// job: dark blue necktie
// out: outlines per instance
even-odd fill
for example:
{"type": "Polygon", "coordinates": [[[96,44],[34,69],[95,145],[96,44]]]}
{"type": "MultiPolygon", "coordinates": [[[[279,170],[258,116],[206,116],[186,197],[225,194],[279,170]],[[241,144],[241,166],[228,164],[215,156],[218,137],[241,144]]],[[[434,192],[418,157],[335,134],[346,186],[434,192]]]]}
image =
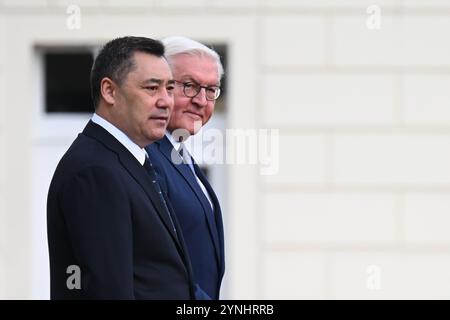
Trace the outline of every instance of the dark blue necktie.
{"type": "Polygon", "coordinates": [[[152,184],[153,185],[155,190],[158,194],[160,199],[164,206],[171,222],[171,223],[176,236],[177,234],[176,229],[169,209],[163,195],[162,190],[156,176],[156,172],[151,162],[147,156],[143,165],[150,177],[152,184]]]}
{"type": "Polygon", "coordinates": [[[182,159],[184,164],[188,165],[194,176],[195,177],[196,175],[195,170],[193,166],[193,161],[188,151],[186,149],[185,151],[185,146],[182,142],[179,147],[178,151],[182,159]]]}
{"type": "Polygon", "coordinates": [[[183,160],[183,163],[187,165],[191,171],[194,177],[195,182],[199,185],[200,189],[204,194],[207,199],[209,204],[210,204],[212,211],[213,209],[214,211],[212,202],[209,194],[207,194],[208,192],[204,182],[202,182],[199,176],[196,172],[194,165],[194,161],[193,159],[187,150],[184,144],[182,142],[179,147],[178,151],[180,155],[183,160]],[[203,188],[200,184],[198,180],[203,184],[203,188]]]}

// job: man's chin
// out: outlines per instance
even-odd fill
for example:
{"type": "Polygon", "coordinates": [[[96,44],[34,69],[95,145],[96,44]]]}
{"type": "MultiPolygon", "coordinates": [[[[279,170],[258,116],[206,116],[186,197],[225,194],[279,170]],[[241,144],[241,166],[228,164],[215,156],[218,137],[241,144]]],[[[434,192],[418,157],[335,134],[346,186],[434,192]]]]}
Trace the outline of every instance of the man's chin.
{"type": "Polygon", "coordinates": [[[152,132],[153,133],[149,136],[149,138],[150,136],[152,141],[156,141],[161,139],[163,138],[165,134],[165,130],[160,130],[162,131],[152,132]]]}
{"type": "Polygon", "coordinates": [[[190,135],[194,135],[200,131],[200,128],[191,128],[187,131],[189,131],[190,135]]]}
{"type": "Polygon", "coordinates": [[[185,136],[186,134],[193,135],[199,132],[202,126],[202,122],[200,121],[191,122],[189,121],[190,122],[186,122],[176,125],[169,125],[168,130],[168,131],[172,133],[172,135],[175,131],[178,135],[185,136]]]}
{"type": "Polygon", "coordinates": [[[188,130],[191,135],[193,135],[199,132],[202,127],[203,124],[202,121],[200,121],[190,122],[188,130]]]}

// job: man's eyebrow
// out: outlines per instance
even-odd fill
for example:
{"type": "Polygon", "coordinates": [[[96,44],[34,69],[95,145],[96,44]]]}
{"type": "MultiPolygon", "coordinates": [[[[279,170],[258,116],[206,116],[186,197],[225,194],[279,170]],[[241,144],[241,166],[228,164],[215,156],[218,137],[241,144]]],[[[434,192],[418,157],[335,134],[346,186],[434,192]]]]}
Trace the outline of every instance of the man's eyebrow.
{"type": "MultiPolygon", "coordinates": [[[[159,85],[163,83],[164,81],[162,79],[154,78],[150,78],[145,80],[144,79],[143,84],[151,83],[155,83],[159,85]]],[[[172,79],[168,80],[167,79],[167,83],[171,85],[175,83],[176,82],[172,79]]]]}
{"type": "Polygon", "coordinates": [[[143,83],[155,83],[160,84],[164,81],[163,80],[156,78],[151,78],[144,80],[143,83]]]}
{"type": "MultiPolygon", "coordinates": [[[[191,76],[181,77],[182,82],[193,82],[197,84],[198,84],[200,83],[191,77],[191,76]]],[[[220,87],[220,80],[219,82],[215,84],[209,85],[209,87],[220,87]]]]}

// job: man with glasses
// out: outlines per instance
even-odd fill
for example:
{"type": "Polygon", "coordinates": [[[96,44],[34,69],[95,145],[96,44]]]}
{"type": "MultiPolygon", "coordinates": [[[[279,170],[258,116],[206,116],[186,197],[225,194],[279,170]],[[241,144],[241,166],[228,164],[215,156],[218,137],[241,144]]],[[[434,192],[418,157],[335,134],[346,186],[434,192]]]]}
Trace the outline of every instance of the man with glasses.
{"type": "Polygon", "coordinates": [[[174,108],[170,118],[165,137],[146,148],[157,173],[161,188],[166,194],[179,222],[191,261],[194,275],[196,299],[218,299],[224,270],[224,246],[222,216],[219,202],[209,182],[184,145],[189,136],[196,134],[199,130],[210,118],[214,110],[215,100],[220,96],[220,80],[223,74],[223,68],[217,53],[199,42],[183,37],[170,37],[162,40],[166,50],[166,57],[172,70],[176,86],[174,92],[174,108]]]}

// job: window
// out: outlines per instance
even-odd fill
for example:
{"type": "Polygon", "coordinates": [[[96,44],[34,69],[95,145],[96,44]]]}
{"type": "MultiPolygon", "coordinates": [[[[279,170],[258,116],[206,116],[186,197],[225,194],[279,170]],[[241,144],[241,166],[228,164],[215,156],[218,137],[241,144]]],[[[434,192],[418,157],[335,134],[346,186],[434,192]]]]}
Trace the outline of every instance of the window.
{"type": "Polygon", "coordinates": [[[215,109],[215,113],[225,113],[226,109],[226,105],[227,85],[227,49],[227,45],[223,44],[210,44],[203,42],[204,43],[218,53],[221,59],[221,60],[225,73],[221,80],[221,94],[219,98],[216,102],[215,109]]]}
{"type": "Polygon", "coordinates": [[[71,50],[65,47],[65,50],[60,52],[56,51],[50,51],[44,52],[45,102],[45,109],[46,113],[92,113],[94,109],[90,91],[90,72],[93,62],[94,57],[92,52],[87,50],[83,52],[78,49],[71,50]]]}

